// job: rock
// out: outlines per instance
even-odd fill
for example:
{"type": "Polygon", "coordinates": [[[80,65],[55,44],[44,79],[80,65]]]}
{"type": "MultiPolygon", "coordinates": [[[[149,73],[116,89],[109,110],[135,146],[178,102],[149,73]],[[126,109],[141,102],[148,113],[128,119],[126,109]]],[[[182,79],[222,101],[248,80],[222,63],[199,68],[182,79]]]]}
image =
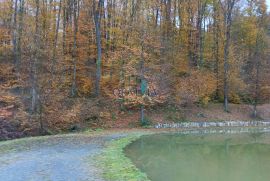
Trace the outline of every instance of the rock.
{"type": "Polygon", "coordinates": [[[79,131],[80,130],[80,126],[76,124],[77,125],[72,125],[70,129],[70,131],[74,131],[72,132],[79,131]]]}
{"type": "Polygon", "coordinates": [[[270,122],[268,121],[224,121],[222,122],[218,121],[216,122],[191,122],[173,123],[162,123],[164,124],[159,123],[153,127],[157,128],[203,128],[228,127],[249,127],[270,126],[270,122]]]}

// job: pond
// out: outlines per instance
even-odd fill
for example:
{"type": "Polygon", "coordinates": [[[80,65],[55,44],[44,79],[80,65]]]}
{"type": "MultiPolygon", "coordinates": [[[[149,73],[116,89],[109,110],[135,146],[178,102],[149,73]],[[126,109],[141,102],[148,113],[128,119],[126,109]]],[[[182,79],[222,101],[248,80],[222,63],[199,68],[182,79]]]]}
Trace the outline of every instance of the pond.
{"type": "Polygon", "coordinates": [[[160,134],[144,136],[130,144],[125,149],[125,153],[141,171],[146,173],[151,181],[157,181],[266,181],[270,179],[270,133],[259,130],[255,130],[244,133],[240,133],[236,132],[228,134],[229,133],[195,133],[185,134],[181,133],[167,134],[160,134]]]}

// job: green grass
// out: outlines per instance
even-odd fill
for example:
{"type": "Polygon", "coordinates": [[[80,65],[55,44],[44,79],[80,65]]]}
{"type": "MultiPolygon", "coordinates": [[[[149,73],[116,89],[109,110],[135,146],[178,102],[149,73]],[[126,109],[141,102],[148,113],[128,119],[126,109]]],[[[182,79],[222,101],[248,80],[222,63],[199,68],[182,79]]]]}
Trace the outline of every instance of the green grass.
{"type": "Polygon", "coordinates": [[[135,133],[131,134],[126,137],[110,142],[104,150],[96,159],[99,168],[100,167],[103,171],[103,175],[106,180],[113,181],[149,181],[146,174],[141,172],[132,162],[129,158],[126,157],[124,153],[124,149],[128,144],[137,139],[142,135],[148,133],[135,133]]]}

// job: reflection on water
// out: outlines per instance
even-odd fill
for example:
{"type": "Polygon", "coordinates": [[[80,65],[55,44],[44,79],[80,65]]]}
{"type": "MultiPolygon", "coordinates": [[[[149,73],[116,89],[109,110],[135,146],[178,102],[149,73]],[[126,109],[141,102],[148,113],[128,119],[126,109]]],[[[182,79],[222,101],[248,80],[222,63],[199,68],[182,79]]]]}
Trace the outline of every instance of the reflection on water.
{"type": "Polygon", "coordinates": [[[219,133],[209,134],[164,134],[145,136],[129,145],[125,150],[126,155],[135,163],[135,165],[148,175],[151,180],[156,181],[266,181],[270,180],[270,133],[268,133],[257,131],[250,133],[223,134],[219,133]]]}

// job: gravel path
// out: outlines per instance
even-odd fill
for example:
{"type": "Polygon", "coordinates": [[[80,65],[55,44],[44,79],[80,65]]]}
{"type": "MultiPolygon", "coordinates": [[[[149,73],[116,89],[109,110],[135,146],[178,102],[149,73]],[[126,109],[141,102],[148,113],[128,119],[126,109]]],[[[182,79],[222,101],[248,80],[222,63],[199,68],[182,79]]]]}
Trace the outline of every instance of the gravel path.
{"type": "Polygon", "coordinates": [[[0,154],[0,181],[102,181],[100,171],[95,166],[94,162],[90,161],[101,151],[105,143],[125,135],[121,134],[113,134],[107,136],[93,137],[85,135],[74,135],[50,137],[41,141],[32,141],[21,148],[19,147],[14,149],[21,151],[14,151],[10,153],[0,154]]]}

